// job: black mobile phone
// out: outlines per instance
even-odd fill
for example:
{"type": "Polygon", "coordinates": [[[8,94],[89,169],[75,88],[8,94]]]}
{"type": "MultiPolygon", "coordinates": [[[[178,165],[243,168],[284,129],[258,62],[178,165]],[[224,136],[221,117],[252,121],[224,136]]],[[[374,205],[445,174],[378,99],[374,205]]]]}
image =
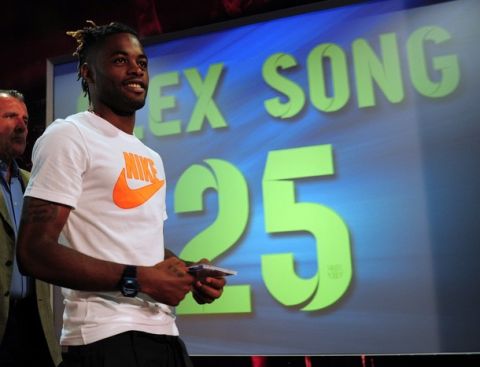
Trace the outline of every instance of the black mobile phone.
{"type": "Polygon", "coordinates": [[[188,267],[188,270],[190,273],[205,277],[207,276],[214,277],[221,277],[225,276],[236,275],[237,271],[220,267],[214,265],[208,264],[196,264],[188,267]]]}

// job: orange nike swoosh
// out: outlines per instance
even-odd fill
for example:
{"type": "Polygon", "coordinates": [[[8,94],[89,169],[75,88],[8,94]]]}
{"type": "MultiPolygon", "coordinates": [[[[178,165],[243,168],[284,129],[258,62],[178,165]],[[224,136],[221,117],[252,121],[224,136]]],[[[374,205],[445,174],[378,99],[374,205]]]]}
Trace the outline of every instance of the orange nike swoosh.
{"type": "Polygon", "coordinates": [[[128,185],[126,178],[125,172],[125,168],[123,168],[118,178],[113,190],[113,202],[119,207],[123,209],[127,209],[134,208],[143,204],[151,198],[164,184],[164,180],[155,179],[155,181],[149,185],[139,188],[135,189],[131,189],[128,185]]]}

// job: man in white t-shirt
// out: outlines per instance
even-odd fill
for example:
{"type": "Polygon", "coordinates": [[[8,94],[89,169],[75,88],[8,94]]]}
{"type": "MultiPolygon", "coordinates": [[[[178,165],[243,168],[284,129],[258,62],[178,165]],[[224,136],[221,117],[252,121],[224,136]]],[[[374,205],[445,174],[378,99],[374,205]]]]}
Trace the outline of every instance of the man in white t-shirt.
{"type": "Polygon", "coordinates": [[[225,278],[210,277],[200,280],[189,274],[186,263],[165,249],[163,241],[163,222],[167,216],[165,206],[166,182],[162,159],[133,135],[135,112],[144,105],[148,87],[148,60],[135,31],[119,23],[97,26],[93,24],[78,31],[69,33],[78,41],[79,77],[90,101],[90,110],[54,121],[34,145],[32,175],[26,191],[18,243],[18,255],[21,269],[24,273],[60,286],[65,299],[64,321],[61,338],[65,366],[190,366],[191,362],[178,333],[171,307],[177,305],[191,290],[198,303],[209,303],[222,295],[225,278]]]}

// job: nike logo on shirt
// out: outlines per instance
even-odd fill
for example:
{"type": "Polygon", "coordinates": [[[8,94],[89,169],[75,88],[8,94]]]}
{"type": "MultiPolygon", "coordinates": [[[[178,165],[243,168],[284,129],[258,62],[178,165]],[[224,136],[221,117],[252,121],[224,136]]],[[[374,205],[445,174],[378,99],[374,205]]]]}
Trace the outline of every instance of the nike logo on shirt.
{"type": "Polygon", "coordinates": [[[156,177],[157,171],[154,161],[147,157],[140,156],[134,153],[124,152],[125,166],[122,170],[114,186],[112,195],[113,201],[117,206],[123,209],[128,209],[137,207],[147,202],[159,190],[163,187],[165,181],[161,180],[156,177]],[[147,183],[147,185],[136,188],[131,188],[128,183],[128,179],[133,179],[139,182],[147,183]]]}

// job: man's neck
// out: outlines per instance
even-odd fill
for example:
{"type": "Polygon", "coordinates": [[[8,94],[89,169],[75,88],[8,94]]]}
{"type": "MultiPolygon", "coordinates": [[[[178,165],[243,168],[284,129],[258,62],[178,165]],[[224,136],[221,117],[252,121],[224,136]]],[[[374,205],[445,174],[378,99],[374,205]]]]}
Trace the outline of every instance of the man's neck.
{"type": "Polygon", "coordinates": [[[109,122],[109,123],[126,133],[132,135],[134,130],[135,122],[135,113],[127,115],[121,115],[107,109],[95,108],[90,108],[89,111],[109,122]]]}

